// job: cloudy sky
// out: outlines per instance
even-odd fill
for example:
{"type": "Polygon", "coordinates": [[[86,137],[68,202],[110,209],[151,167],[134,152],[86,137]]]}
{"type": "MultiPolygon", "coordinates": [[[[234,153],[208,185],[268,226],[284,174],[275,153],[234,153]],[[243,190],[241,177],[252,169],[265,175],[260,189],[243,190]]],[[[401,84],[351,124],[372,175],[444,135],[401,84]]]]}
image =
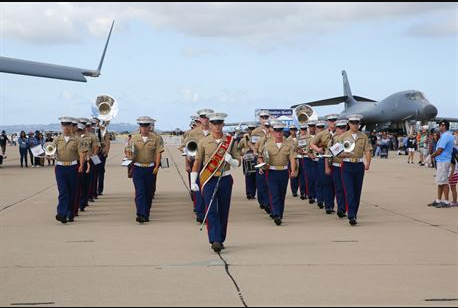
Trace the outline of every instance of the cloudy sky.
{"type": "MultiPolygon", "coordinates": [[[[0,56],[11,57],[93,69],[97,67],[112,19],[117,20],[100,78],[89,78],[88,84],[5,74],[0,74],[0,125],[43,123],[55,123],[60,115],[88,116],[90,112],[90,105],[98,94],[110,94],[119,100],[120,113],[115,121],[133,123],[139,115],[149,115],[157,119],[159,129],[185,128],[189,122],[189,116],[201,108],[208,107],[229,113],[231,121],[253,120],[255,108],[287,108],[296,103],[342,95],[341,69],[347,71],[354,94],[379,100],[395,92],[414,89],[424,92],[428,99],[438,107],[440,115],[458,118],[458,3],[377,3],[373,4],[255,3],[136,4],[132,3],[99,4],[61,3],[0,3],[0,56]]],[[[342,105],[317,109],[322,114],[341,111],[342,105]]]]}

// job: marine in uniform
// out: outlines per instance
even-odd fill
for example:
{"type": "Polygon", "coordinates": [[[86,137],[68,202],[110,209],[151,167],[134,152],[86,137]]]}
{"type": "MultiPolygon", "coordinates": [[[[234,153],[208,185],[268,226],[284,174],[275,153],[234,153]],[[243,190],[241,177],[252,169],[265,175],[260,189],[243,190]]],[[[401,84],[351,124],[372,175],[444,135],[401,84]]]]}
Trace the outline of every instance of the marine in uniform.
{"type": "MultiPolygon", "coordinates": [[[[334,203],[335,193],[334,188],[333,181],[332,177],[326,174],[325,162],[325,158],[321,157],[318,162],[318,166],[319,186],[318,190],[319,192],[319,206],[324,201],[326,212],[326,214],[333,214],[335,205],[334,203]]],[[[328,128],[324,130],[317,134],[316,138],[311,142],[311,148],[319,155],[323,155],[327,152],[328,146],[332,138],[335,133],[335,124],[339,116],[340,115],[335,114],[331,114],[326,116],[328,128]]]]}
{"type": "MultiPolygon", "coordinates": [[[[198,143],[206,137],[210,135],[210,125],[208,115],[214,113],[214,110],[210,109],[202,109],[197,111],[199,119],[200,126],[190,132],[187,139],[185,140],[184,144],[186,144],[191,140],[198,143]]],[[[194,192],[194,210],[196,214],[196,222],[202,223],[204,219],[205,213],[205,203],[201,192],[194,192]]],[[[186,156],[186,170],[190,175],[190,183],[192,183],[191,173],[196,163],[195,157],[186,156]]],[[[200,173],[201,165],[196,166],[200,173]]],[[[197,180],[199,183],[199,178],[197,180]]]]}
{"type": "Polygon", "coordinates": [[[58,137],[54,142],[56,149],[56,161],[55,174],[59,193],[56,219],[62,223],[66,223],[74,218],[74,211],[73,207],[76,198],[77,180],[77,174],[83,172],[84,154],[85,147],[72,134],[72,126],[73,118],[67,117],[61,117],[60,120],[62,127],[63,134],[58,137]]]}
{"type": "Polygon", "coordinates": [[[256,123],[249,123],[248,126],[248,132],[243,136],[238,144],[238,148],[242,155],[243,159],[243,172],[245,176],[245,181],[246,195],[247,199],[254,199],[256,195],[256,170],[254,167],[256,164],[256,158],[255,154],[256,150],[252,138],[252,133],[256,127],[256,123]]]}
{"type": "Polygon", "coordinates": [[[96,192],[97,190],[97,195],[103,195],[104,189],[105,173],[105,169],[106,161],[108,157],[111,145],[111,141],[107,127],[109,123],[101,120],[100,119],[98,125],[99,129],[97,135],[98,139],[100,143],[100,148],[98,154],[101,162],[98,166],[98,176],[97,187],[96,192]]]}
{"type": "MultiPolygon", "coordinates": [[[[307,126],[309,131],[305,135],[304,155],[304,172],[306,187],[306,193],[309,200],[309,204],[314,204],[316,199],[317,174],[318,172],[318,161],[310,147],[311,142],[316,136],[316,121],[308,121],[307,126]]],[[[305,128],[301,130],[308,131],[305,128]]]]}
{"type": "Polygon", "coordinates": [[[348,219],[351,226],[357,225],[357,216],[359,208],[365,171],[370,170],[372,146],[367,135],[358,130],[363,116],[359,115],[351,115],[347,117],[349,121],[350,130],[342,135],[341,139],[349,144],[354,143],[356,148],[350,153],[343,153],[338,156],[343,159],[342,167],[342,179],[344,188],[348,219]]]}
{"type": "Polygon", "coordinates": [[[78,123],[85,125],[85,130],[81,137],[88,149],[87,154],[85,158],[85,170],[89,169],[89,172],[82,173],[80,177],[81,191],[79,205],[80,211],[85,211],[86,207],[89,205],[89,201],[94,202],[93,196],[90,194],[96,167],[93,162],[92,157],[98,153],[100,146],[99,141],[95,134],[92,133],[92,121],[86,118],[80,118],[78,123]]]}
{"type": "MultiPolygon", "coordinates": [[[[160,142],[163,149],[164,149],[164,144],[163,139],[161,135],[155,132],[155,126],[156,120],[152,119],[151,132],[153,134],[158,138],[160,139],[160,142]]],[[[158,175],[160,173],[156,173],[155,175],[154,173],[153,186],[152,190],[153,198],[154,199],[155,197],[157,185],[157,181],[158,175]]],[[[162,159],[162,151],[161,153],[161,161],[162,159]]]]}
{"type": "Polygon", "coordinates": [[[341,165],[343,161],[341,158],[335,156],[330,150],[334,145],[343,143],[341,138],[343,134],[347,131],[348,120],[338,120],[336,123],[336,133],[333,137],[329,144],[327,154],[334,156],[331,158],[326,158],[325,166],[327,175],[332,176],[335,189],[335,195],[337,203],[338,208],[337,215],[340,219],[346,217],[346,212],[345,197],[343,185],[342,180],[341,165]]]}
{"type": "MultiPolygon", "coordinates": [[[[94,165],[91,183],[90,182],[89,197],[89,201],[94,203],[94,199],[98,199],[97,187],[98,183],[99,175],[99,164],[96,165],[94,165]]],[[[99,136],[99,131],[100,133],[98,126],[99,120],[95,118],[92,118],[90,122],[91,122],[90,132],[95,136],[98,143],[98,146],[97,151],[92,153],[94,159],[97,159],[100,149],[101,146],[99,136]]]]}
{"type": "MultiPolygon", "coordinates": [[[[267,111],[261,111],[259,115],[260,126],[253,130],[252,135],[252,141],[255,143],[256,155],[257,157],[262,150],[261,146],[265,139],[270,137],[270,121],[269,123],[270,113],[267,111]]],[[[263,170],[259,168],[256,173],[257,198],[260,208],[264,210],[270,215],[270,203],[268,190],[267,179],[265,174],[263,170]]],[[[257,163],[260,163],[259,159],[257,163]]]]}
{"type": "Polygon", "coordinates": [[[298,160],[298,167],[297,165],[298,173],[298,180],[300,192],[300,196],[301,200],[305,200],[308,198],[309,192],[307,170],[306,162],[307,154],[307,148],[309,143],[308,124],[305,123],[300,125],[300,131],[297,137],[297,148],[296,148],[298,160]]]}
{"type": "Polygon", "coordinates": [[[224,120],[227,116],[225,113],[212,113],[207,115],[209,119],[210,123],[211,134],[199,141],[195,163],[191,175],[191,189],[196,192],[201,191],[207,208],[208,214],[207,225],[209,241],[214,251],[218,253],[224,248],[224,243],[226,239],[229,213],[230,208],[233,182],[231,174],[231,168],[236,168],[240,166],[241,160],[237,145],[232,136],[223,134],[224,120]],[[199,167],[203,163],[203,167],[199,177],[201,182],[197,182],[199,167]]]}
{"type": "Polygon", "coordinates": [[[151,129],[152,119],[146,115],[137,119],[137,122],[140,127],[140,133],[133,136],[130,142],[126,145],[125,152],[127,158],[132,160],[133,166],[132,175],[135,191],[136,214],[137,216],[136,221],[142,224],[149,221],[152,202],[152,191],[154,175],[158,173],[161,158],[161,154],[164,149],[159,138],[155,135],[151,133],[151,129]]]}
{"type": "MultiPolygon", "coordinates": [[[[291,190],[293,197],[298,197],[299,184],[300,180],[299,178],[300,174],[300,166],[302,163],[301,159],[302,155],[298,154],[296,158],[296,166],[297,164],[296,173],[296,177],[290,179],[290,184],[291,190]]],[[[298,144],[297,134],[298,130],[295,124],[289,126],[290,135],[287,139],[287,141],[291,143],[294,147],[294,148],[297,152],[298,144]]],[[[289,163],[290,173],[291,171],[291,166],[289,163]]],[[[301,198],[302,196],[302,191],[301,193],[301,198]]]]}
{"type": "Polygon", "coordinates": [[[87,153],[89,152],[89,148],[84,139],[81,137],[84,133],[86,129],[85,124],[79,123],[79,119],[75,119],[78,123],[76,127],[76,132],[74,136],[77,140],[79,144],[81,144],[84,149],[84,154],[85,160],[83,164],[83,173],[78,173],[77,178],[76,196],[75,201],[73,207],[74,212],[74,216],[78,216],[79,212],[82,193],[83,184],[83,180],[86,175],[90,172],[90,164],[87,163],[87,153]]]}
{"type": "Polygon", "coordinates": [[[281,225],[284,212],[286,195],[289,177],[293,178],[296,177],[296,159],[297,153],[292,143],[284,139],[283,133],[284,129],[284,124],[280,122],[276,122],[271,126],[273,127],[272,138],[267,140],[260,160],[266,163],[268,185],[271,202],[272,215],[276,225],[281,225]],[[288,166],[290,164],[291,170],[290,172],[288,166]]]}

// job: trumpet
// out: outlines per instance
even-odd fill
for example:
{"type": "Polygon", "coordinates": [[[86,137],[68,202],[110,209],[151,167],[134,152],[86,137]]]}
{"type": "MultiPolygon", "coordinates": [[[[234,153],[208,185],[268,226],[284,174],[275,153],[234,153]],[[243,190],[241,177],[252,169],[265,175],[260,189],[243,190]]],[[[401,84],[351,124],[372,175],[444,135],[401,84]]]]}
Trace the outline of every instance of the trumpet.
{"type": "Polygon", "coordinates": [[[348,140],[350,139],[343,141],[344,152],[346,153],[350,153],[354,151],[356,144],[354,140],[348,140]]]}
{"type": "Polygon", "coordinates": [[[51,142],[48,142],[43,145],[44,152],[45,150],[45,156],[49,157],[50,158],[56,158],[57,147],[56,147],[55,143],[51,142]]]}
{"type": "Polygon", "coordinates": [[[318,115],[314,109],[308,105],[304,104],[300,105],[294,109],[294,113],[298,122],[302,125],[307,123],[308,121],[317,120],[318,120],[318,115]]]}
{"type": "Polygon", "coordinates": [[[197,140],[193,139],[192,139],[188,141],[185,146],[184,152],[188,157],[193,158],[197,155],[198,145],[198,144],[197,140]]]}

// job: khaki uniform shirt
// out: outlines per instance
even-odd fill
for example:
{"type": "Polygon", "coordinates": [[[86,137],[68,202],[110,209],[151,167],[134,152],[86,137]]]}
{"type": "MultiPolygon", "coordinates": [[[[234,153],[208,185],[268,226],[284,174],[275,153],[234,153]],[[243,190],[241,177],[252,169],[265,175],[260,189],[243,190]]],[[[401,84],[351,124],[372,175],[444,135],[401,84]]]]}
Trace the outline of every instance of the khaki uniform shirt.
{"type": "Polygon", "coordinates": [[[260,137],[261,139],[255,144],[255,148],[258,152],[259,154],[261,151],[261,147],[259,146],[263,146],[260,143],[262,140],[264,138],[269,135],[270,135],[270,133],[268,129],[264,129],[260,126],[253,130],[251,136],[260,137]]]}
{"type": "MultiPolygon", "coordinates": [[[[101,138],[100,144],[102,149],[106,147],[110,142],[109,133],[107,129],[105,135],[105,136],[101,138]]],[[[102,132],[99,133],[102,134],[102,132]]],[[[97,138],[98,140],[98,135],[97,138]]]]}
{"type": "Polygon", "coordinates": [[[133,161],[142,164],[150,164],[155,162],[156,160],[157,153],[163,153],[164,149],[161,139],[154,134],[150,132],[148,138],[145,143],[141,135],[141,134],[134,135],[129,143],[125,149],[129,151],[134,144],[134,151],[135,149],[134,157],[133,161]]]}
{"type": "Polygon", "coordinates": [[[101,145],[99,141],[97,136],[93,133],[90,132],[88,133],[83,134],[81,138],[83,139],[85,143],[88,148],[88,155],[91,156],[97,154],[92,152],[94,146],[100,147],[101,145]]]}
{"type": "Polygon", "coordinates": [[[331,140],[333,135],[331,133],[328,129],[325,129],[325,130],[317,134],[315,138],[311,141],[311,144],[313,144],[320,148],[323,148],[325,154],[326,150],[327,151],[329,143],[331,140]]]}
{"type": "MultiPolygon", "coordinates": [[[[325,154],[329,155],[333,155],[332,154],[330,150],[331,147],[338,143],[343,143],[342,138],[343,134],[341,135],[337,135],[337,134],[333,136],[329,143],[327,147],[327,152],[326,150],[325,154]]],[[[338,157],[334,157],[331,159],[331,163],[336,163],[341,164],[343,161],[343,159],[338,157]]]]}
{"type": "Polygon", "coordinates": [[[305,148],[305,153],[307,153],[307,155],[312,154],[314,154],[314,152],[311,148],[310,146],[313,140],[314,141],[316,137],[316,135],[307,134],[305,137],[307,144],[305,148]]]}
{"type": "Polygon", "coordinates": [[[73,135],[68,138],[70,138],[68,142],[65,141],[64,135],[60,135],[54,142],[56,146],[57,150],[56,154],[57,156],[57,161],[64,162],[68,162],[79,161],[79,155],[87,152],[87,147],[82,139],[78,137],[73,135]]]}
{"type": "Polygon", "coordinates": [[[347,140],[351,140],[356,142],[356,145],[354,151],[350,153],[350,158],[352,158],[359,159],[364,158],[366,152],[369,151],[373,150],[372,146],[367,135],[361,132],[357,133],[356,139],[353,138],[353,135],[351,131],[348,131],[342,135],[341,138],[342,142],[346,141],[347,140]]]}
{"type": "Polygon", "coordinates": [[[290,159],[295,159],[297,154],[295,150],[294,145],[290,142],[285,139],[279,149],[273,138],[272,138],[266,142],[265,147],[265,151],[268,152],[269,158],[269,165],[272,166],[279,167],[288,166],[290,159]]]}
{"type": "MultiPolygon", "coordinates": [[[[218,144],[211,134],[199,141],[196,159],[203,163],[203,166],[205,166],[215,152],[218,146],[218,144]]],[[[240,159],[240,154],[237,148],[238,146],[236,142],[231,149],[230,155],[235,159],[240,159]]],[[[226,163],[223,172],[229,171],[231,169],[230,164],[226,163]]],[[[222,139],[226,137],[224,135],[222,139]]]]}
{"type": "Polygon", "coordinates": [[[242,155],[244,155],[250,152],[252,152],[252,149],[248,146],[251,145],[251,136],[250,134],[246,134],[240,141],[238,145],[238,148],[242,155]]]}

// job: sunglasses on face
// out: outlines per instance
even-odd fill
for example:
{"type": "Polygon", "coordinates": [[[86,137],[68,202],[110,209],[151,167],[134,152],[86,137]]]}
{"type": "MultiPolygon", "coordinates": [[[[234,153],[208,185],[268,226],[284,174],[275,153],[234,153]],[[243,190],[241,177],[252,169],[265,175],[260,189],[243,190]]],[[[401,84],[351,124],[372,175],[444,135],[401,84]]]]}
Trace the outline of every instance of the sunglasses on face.
{"type": "Polygon", "coordinates": [[[295,128],[291,128],[290,131],[297,131],[299,129],[295,128]]]}
{"type": "MultiPolygon", "coordinates": [[[[74,124],[72,123],[64,122],[60,124],[63,126],[71,126],[74,124]]],[[[33,134],[28,134],[31,135],[33,134]]]]}
{"type": "Polygon", "coordinates": [[[205,115],[198,116],[202,119],[206,119],[207,118],[206,115],[205,115]]]}
{"type": "Polygon", "coordinates": [[[354,125],[358,125],[361,123],[358,121],[351,121],[349,123],[354,125]]]}
{"type": "Polygon", "coordinates": [[[283,129],[281,128],[274,128],[274,131],[277,132],[283,132],[283,129]]]}
{"type": "Polygon", "coordinates": [[[347,126],[346,125],[344,126],[337,126],[338,129],[346,129],[347,126]]]}
{"type": "Polygon", "coordinates": [[[315,128],[317,126],[315,125],[309,125],[309,128],[315,128]]]}
{"type": "Polygon", "coordinates": [[[264,119],[268,119],[270,117],[268,116],[260,116],[260,118],[264,119]]]}
{"type": "Polygon", "coordinates": [[[140,124],[140,127],[148,127],[151,125],[149,124],[140,124]]]}
{"type": "Polygon", "coordinates": [[[211,121],[210,123],[214,125],[222,125],[224,121],[220,120],[216,120],[218,121],[211,121]]]}
{"type": "Polygon", "coordinates": [[[333,123],[337,121],[337,119],[329,119],[328,122],[332,122],[333,123]]]}

